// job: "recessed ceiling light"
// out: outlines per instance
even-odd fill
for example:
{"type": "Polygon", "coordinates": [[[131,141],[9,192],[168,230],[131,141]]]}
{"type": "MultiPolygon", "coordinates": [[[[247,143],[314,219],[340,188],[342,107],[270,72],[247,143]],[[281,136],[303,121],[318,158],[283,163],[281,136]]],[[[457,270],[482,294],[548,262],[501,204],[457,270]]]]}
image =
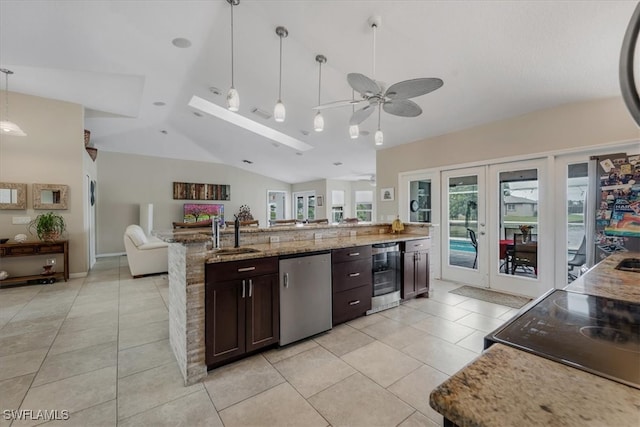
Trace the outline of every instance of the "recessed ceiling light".
{"type": "Polygon", "coordinates": [[[301,156],[304,154],[301,152],[296,152],[296,155],[301,156]]]}
{"type": "Polygon", "coordinates": [[[194,111],[193,114],[198,117],[203,117],[203,114],[197,111],[194,111]]]}
{"type": "Polygon", "coordinates": [[[248,164],[253,164],[253,161],[252,161],[245,159],[241,161],[248,164]]]}
{"type": "Polygon", "coordinates": [[[253,114],[254,114],[264,119],[269,119],[273,116],[270,113],[264,110],[255,107],[250,110],[253,114]]]}
{"type": "Polygon", "coordinates": [[[340,162],[334,162],[333,165],[338,166],[340,166],[344,163],[340,162]]]}
{"type": "Polygon", "coordinates": [[[185,38],[176,38],[172,40],[172,44],[176,47],[181,48],[189,48],[191,45],[191,41],[185,38]]]}
{"type": "Polygon", "coordinates": [[[281,147],[279,146],[281,145],[276,142],[273,142],[272,145],[277,148],[281,147]]]}
{"type": "Polygon", "coordinates": [[[158,106],[165,106],[166,104],[166,103],[161,101],[157,101],[153,103],[153,105],[158,106]]]}
{"type": "Polygon", "coordinates": [[[310,132],[305,130],[300,130],[301,133],[306,136],[309,135],[310,132]]]}
{"type": "Polygon", "coordinates": [[[216,87],[211,86],[210,88],[209,86],[209,91],[215,95],[219,96],[220,95],[222,94],[221,90],[216,87]]]}
{"type": "Polygon", "coordinates": [[[166,130],[160,130],[160,133],[167,135],[168,133],[168,131],[166,130]]]}

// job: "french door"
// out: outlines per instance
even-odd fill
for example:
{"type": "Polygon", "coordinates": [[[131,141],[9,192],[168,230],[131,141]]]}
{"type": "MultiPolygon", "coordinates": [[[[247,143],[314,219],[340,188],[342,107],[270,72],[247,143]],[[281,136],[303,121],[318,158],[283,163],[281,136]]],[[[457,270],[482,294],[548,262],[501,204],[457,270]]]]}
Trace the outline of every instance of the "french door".
{"type": "Polygon", "coordinates": [[[550,201],[547,159],[540,159],[445,171],[441,175],[442,197],[442,279],[533,297],[538,296],[553,286],[553,254],[554,246],[553,233],[549,225],[550,201]],[[522,238],[523,231],[528,235],[522,238]]]}

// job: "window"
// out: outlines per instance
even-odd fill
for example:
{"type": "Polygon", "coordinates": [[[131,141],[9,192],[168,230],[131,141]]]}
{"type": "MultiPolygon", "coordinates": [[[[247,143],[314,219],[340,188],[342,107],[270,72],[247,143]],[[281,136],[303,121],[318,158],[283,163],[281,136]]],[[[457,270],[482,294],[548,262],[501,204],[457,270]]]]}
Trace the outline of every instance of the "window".
{"type": "Polygon", "coordinates": [[[343,206],[333,206],[332,209],[332,222],[335,223],[340,223],[343,219],[344,212],[343,211],[343,206]]]}
{"type": "Polygon", "coordinates": [[[334,223],[339,223],[343,220],[344,214],[344,206],[345,194],[343,190],[331,190],[331,221],[334,223]]]}
{"type": "Polygon", "coordinates": [[[311,220],[315,219],[315,211],[316,207],[315,205],[316,199],[314,191],[310,191],[306,192],[298,192],[293,194],[294,202],[294,218],[302,221],[307,220],[311,220]]]}
{"type": "Polygon", "coordinates": [[[506,209],[508,212],[512,212],[516,210],[515,204],[509,203],[506,204],[506,209]]]}
{"type": "Polygon", "coordinates": [[[355,191],[355,211],[356,217],[359,221],[370,222],[372,221],[373,213],[373,191],[355,191]]]}

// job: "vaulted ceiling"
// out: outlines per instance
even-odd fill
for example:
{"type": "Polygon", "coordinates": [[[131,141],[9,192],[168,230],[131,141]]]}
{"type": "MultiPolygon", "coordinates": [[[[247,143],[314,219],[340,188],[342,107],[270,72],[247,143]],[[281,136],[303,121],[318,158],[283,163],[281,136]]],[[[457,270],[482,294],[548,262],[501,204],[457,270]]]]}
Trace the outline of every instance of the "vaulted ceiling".
{"type": "Polygon", "coordinates": [[[207,113],[217,105],[224,107],[231,82],[230,4],[225,0],[197,1],[114,1],[0,0],[0,66],[16,72],[10,79],[11,91],[80,103],[86,107],[86,128],[91,130],[93,144],[101,150],[224,163],[292,183],[321,179],[368,179],[375,171],[377,114],[364,121],[360,129],[370,133],[352,141],[348,133],[351,106],[324,110],[325,131],[313,132],[314,107],[318,102],[318,53],[328,58],[322,69],[321,103],[352,98],[346,75],[356,71],[389,85],[399,81],[421,77],[438,77],[444,80],[444,87],[414,99],[424,112],[416,118],[404,118],[382,113],[381,126],[385,136],[383,148],[403,144],[565,103],[619,95],[618,64],[622,39],[636,1],[363,1],[329,0],[305,1],[243,0],[234,8],[235,84],[242,100],[238,114],[305,144],[294,149],[207,113]],[[290,33],[283,41],[282,99],[288,111],[284,123],[260,117],[251,111],[257,108],[271,115],[278,96],[279,39],[274,29],[281,24],[290,33]],[[380,15],[382,22],[376,33],[375,74],[373,32],[367,19],[380,15]],[[191,45],[184,49],[171,43],[177,38],[187,39],[191,45]]]}

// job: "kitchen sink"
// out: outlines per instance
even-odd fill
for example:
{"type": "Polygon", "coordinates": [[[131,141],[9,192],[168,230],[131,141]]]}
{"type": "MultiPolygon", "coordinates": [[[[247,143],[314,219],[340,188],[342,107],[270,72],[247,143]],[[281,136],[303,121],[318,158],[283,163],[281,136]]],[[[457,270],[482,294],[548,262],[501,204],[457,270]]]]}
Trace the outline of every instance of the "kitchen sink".
{"type": "Polygon", "coordinates": [[[213,254],[218,256],[229,255],[237,255],[241,254],[256,253],[261,251],[253,248],[243,247],[238,248],[225,248],[213,249],[213,254]]]}
{"type": "Polygon", "coordinates": [[[626,258],[621,261],[615,268],[615,269],[623,271],[638,272],[640,272],[640,259],[638,258],[626,258]]]}

